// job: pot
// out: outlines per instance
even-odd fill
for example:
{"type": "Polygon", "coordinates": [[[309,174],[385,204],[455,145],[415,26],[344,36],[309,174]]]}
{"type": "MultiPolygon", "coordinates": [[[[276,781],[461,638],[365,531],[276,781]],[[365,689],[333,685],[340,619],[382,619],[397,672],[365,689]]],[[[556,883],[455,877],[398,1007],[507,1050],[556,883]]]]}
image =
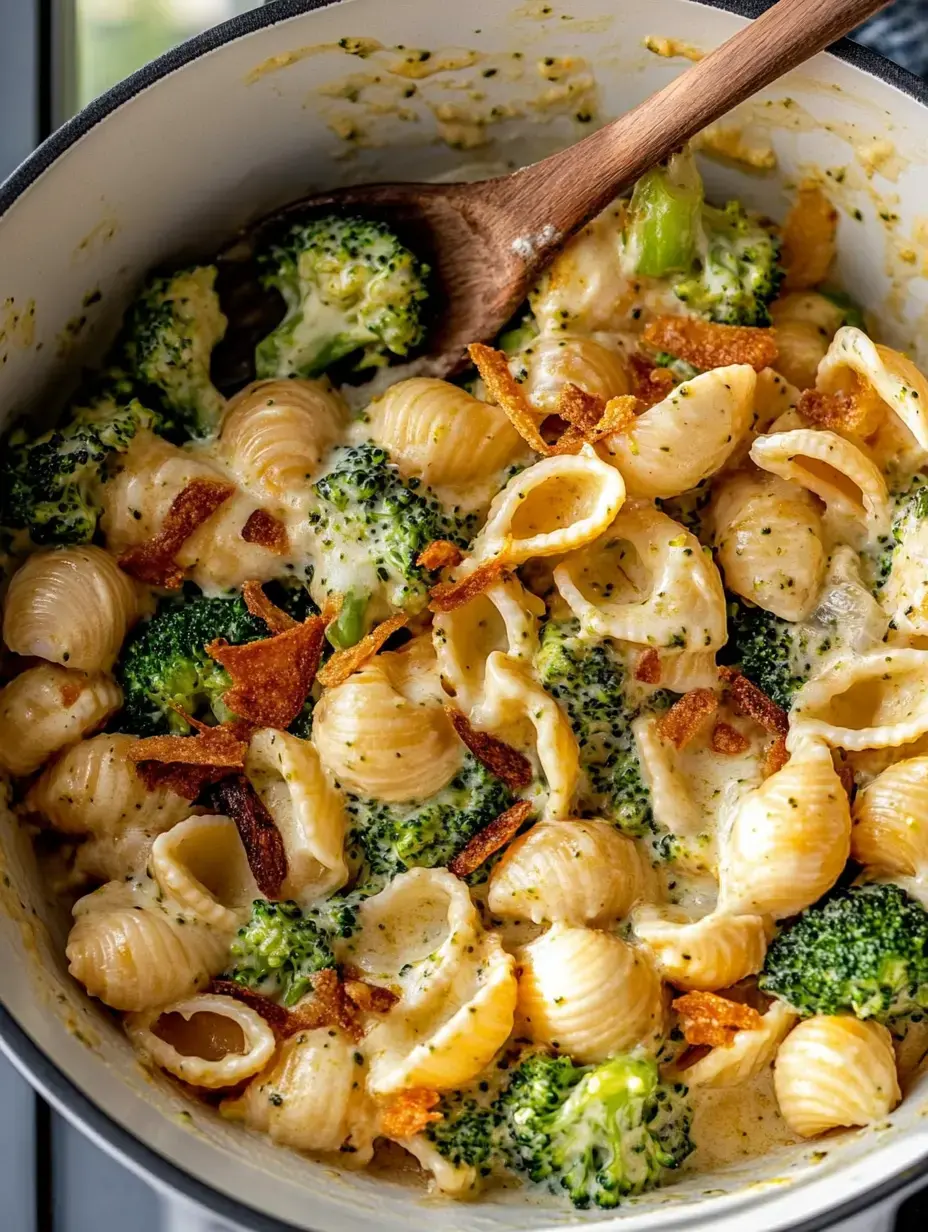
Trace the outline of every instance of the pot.
{"type": "MultiPolygon", "coordinates": [[[[749,0],[711,7],[688,0],[651,0],[646,6],[595,0],[528,0],[517,8],[487,0],[451,5],[428,0],[278,0],[192,40],[121,83],[57,132],[0,189],[0,411],[4,422],[23,414],[43,420],[61,403],[76,370],[103,352],[142,273],[160,262],[209,257],[239,224],[305,191],[381,178],[437,178],[517,167],[576,139],[592,125],[627,109],[686,67],[690,47],[712,47],[734,32],[754,9],[749,0]]],[[[6,812],[1,821],[3,898],[0,1033],[4,1050],[56,1107],[139,1173],[216,1214],[253,1228],[426,1232],[439,1219],[464,1230],[552,1228],[578,1220],[572,1209],[533,1204],[521,1193],[490,1194],[476,1203],[452,1207],[428,1197],[412,1177],[340,1171],[281,1149],[183,1098],[167,1081],[141,1070],[120,1028],[67,977],[63,957],[66,923],[43,892],[28,839],[6,812]]],[[[782,218],[789,189],[815,168],[824,173],[841,214],[839,278],[880,321],[883,339],[917,354],[928,288],[922,203],[928,193],[928,91],[918,80],[860,47],[845,42],[768,90],[723,126],[712,151],[729,159],[704,163],[709,196],[736,194],[753,207],[782,218]]],[[[597,1221],[630,1232],[661,1228],[819,1229],[855,1213],[928,1173],[927,1089],[916,1087],[884,1125],[691,1174],[597,1221]]]]}

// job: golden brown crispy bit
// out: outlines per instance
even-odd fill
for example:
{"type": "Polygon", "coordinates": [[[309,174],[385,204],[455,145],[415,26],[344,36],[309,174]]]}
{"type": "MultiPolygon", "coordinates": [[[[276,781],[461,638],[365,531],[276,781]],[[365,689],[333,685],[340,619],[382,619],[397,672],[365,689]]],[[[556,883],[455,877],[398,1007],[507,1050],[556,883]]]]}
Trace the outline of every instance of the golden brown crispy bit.
{"type": "Polygon", "coordinates": [[[262,546],[279,555],[286,555],[289,550],[289,539],[287,529],[283,522],[264,510],[258,509],[250,514],[241,531],[241,536],[244,541],[262,546]]]}
{"type": "Polygon", "coordinates": [[[556,454],[577,453],[585,442],[594,443],[605,436],[626,430],[636,419],[637,399],[631,394],[613,398],[606,402],[600,397],[588,393],[568,382],[559,393],[556,410],[558,418],[569,425],[562,433],[552,448],[556,454]]]}
{"type": "Polygon", "coordinates": [[[710,739],[710,745],[713,751],[726,755],[738,755],[746,751],[750,746],[750,741],[739,731],[729,724],[721,721],[714,726],[710,739]]]}
{"type": "Polygon", "coordinates": [[[635,679],[641,682],[654,685],[659,684],[661,679],[661,666],[659,654],[655,648],[647,648],[640,654],[636,663],[634,674],[635,679]]]}
{"type": "Polygon", "coordinates": [[[394,1096],[381,1113],[380,1122],[380,1133],[386,1137],[397,1140],[410,1138],[422,1132],[430,1123],[442,1119],[442,1114],[433,1110],[440,1102],[439,1091],[421,1088],[412,1088],[403,1091],[394,1096]]]}
{"type": "Polygon", "coordinates": [[[757,1010],[748,1005],[729,1000],[711,992],[692,991],[673,1001],[672,1006],[680,1017],[684,1038],[691,1045],[725,1046],[731,1043],[735,1033],[741,1030],[753,1030],[762,1026],[762,1017],[757,1010]]]}
{"type": "Polygon", "coordinates": [[[717,710],[719,700],[716,693],[706,688],[697,688],[683,695],[658,721],[658,732],[662,739],[669,741],[679,750],[685,747],[696,735],[700,729],[717,710]]]}
{"type": "Polygon", "coordinates": [[[468,349],[471,358],[483,380],[490,398],[503,409],[518,433],[535,452],[546,455],[552,452],[541,434],[536,423],[536,417],[525,397],[521,387],[510,371],[508,357],[502,352],[481,344],[472,344],[468,349]]]}
{"type": "Polygon", "coordinates": [[[330,688],[342,683],[378,653],[390,636],[408,624],[407,616],[395,615],[377,625],[355,645],[335,653],[318,673],[318,678],[323,687],[330,688]]]}
{"type": "Polygon", "coordinates": [[[445,613],[453,611],[469,602],[490,588],[508,572],[505,560],[497,559],[482,564],[465,577],[453,582],[439,583],[431,588],[429,610],[435,613],[445,613]]]}
{"type": "Polygon", "coordinates": [[[445,706],[445,710],[458,736],[476,759],[511,788],[527,787],[532,781],[533,773],[531,763],[522,753],[489,733],[475,729],[463,713],[450,704],[445,706]]]}
{"type": "Polygon", "coordinates": [[[726,682],[732,704],[739,713],[752,719],[770,733],[780,737],[786,737],[789,727],[788,716],[784,710],[774,702],[756,685],[745,676],[731,668],[724,667],[719,669],[721,678],[726,682]]]}
{"type": "Polygon", "coordinates": [[[363,1035],[363,1029],[357,1020],[355,1007],[349,999],[335,969],[326,968],[310,976],[313,992],[313,997],[302,1001],[290,1012],[285,1030],[288,1035],[301,1030],[310,1030],[322,1027],[338,1026],[357,1042],[363,1035]]]}
{"type": "Polygon", "coordinates": [[[184,716],[197,733],[193,736],[163,735],[138,740],[127,749],[127,757],[135,765],[137,773],[150,792],[164,786],[192,801],[207,784],[214,783],[243,769],[248,746],[239,723],[210,727],[184,716]]]}
{"type": "Polygon", "coordinates": [[[630,365],[633,385],[632,392],[644,410],[664,400],[672,390],[675,383],[673,375],[667,368],[657,366],[647,357],[637,352],[630,355],[630,365]]]}
{"type": "Polygon", "coordinates": [[[235,491],[234,486],[224,481],[198,478],[186,486],[174,499],[166,514],[160,531],[147,540],[127,550],[118,560],[120,567],[131,576],[146,584],[167,589],[179,589],[182,584],[184,572],[176,563],[174,557],[186,541],[216,510],[235,491]]]}
{"type": "Polygon", "coordinates": [[[817,184],[809,182],[800,185],[795,202],[786,219],[782,234],[781,262],[785,269],[784,289],[799,290],[815,286],[825,279],[835,254],[838,213],[817,184]]]}
{"type": "Polygon", "coordinates": [[[245,582],[242,588],[243,599],[249,612],[264,622],[272,634],[284,632],[297,626],[298,622],[288,614],[271,602],[266,595],[260,582],[256,580],[250,580],[245,582]]]}
{"type": "Polygon", "coordinates": [[[284,843],[273,817],[244,774],[222,780],[215,788],[215,798],[223,813],[235,822],[253,875],[260,891],[266,898],[275,899],[280,897],[281,888],[287,876],[288,864],[284,843]]]}
{"type": "Polygon", "coordinates": [[[784,767],[788,762],[790,755],[787,749],[785,737],[779,735],[769,746],[766,752],[763,767],[764,778],[769,777],[784,767]]]}
{"type": "Polygon", "coordinates": [[[801,394],[796,407],[804,418],[823,428],[851,433],[864,437],[871,435],[878,426],[881,415],[881,405],[873,399],[863,398],[854,392],[823,393],[813,389],[806,389],[801,394]]]}
{"type": "Polygon", "coordinates": [[[476,870],[492,855],[506,845],[514,836],[533,811],[533,804],[527,800],[521,800],[512,806],[471,839],[465,847],[448,865],[448,869],[456,876],[463,878],[476,870]]]}
{"type": "Polygon", "coordinates": [[[568,383],[563,386],[558,395],[555,412],[561,419],[585,433],[590,432],[596,427],[604,414],[606,403],[603,398],[587,392],[575,384],[568,383]]]}
{"type": "Polygon", "coordinates": [[[365,981],[357,978],[349,978],[346,973],[344,981],[345,994],[357,1009],[362,1012],[387,1013],[399,1000],[398,995],[383,986],[372,985],[365,981]]]}
{"type": "Polygon", "coordinates": [[[209,992],[218,995],[229,996],[253,1009],[278,1033],[285,1033],[289,1016],[288,1010],[276,1002],[232,980],[214,979],[209,986],[209,992]]]}
{"type": "Polygon", "coordinates": [[[217,639],[206,646],[207,654],[226,669],[232,679],[232,687],[223,694],[223,702],[231,711],[257,725],[286,729],[298,715],[315,680],[322,654],[325,624],[322,616],[313,616],[302,623],[264,639],[240,645],[231,645],[224,639],[217,639]]]}
{"type": "Polygon", "coordinates": [[[778,353],[773,330],[750,327],[722,325],[684,316],[661,316],[650,322],[643,332],[643,339],[656,349],[667,352],[704,370],[735,364],[748,364],[758,371],[772,365],[778,353]]]}
{"type": "Polygon", "coordinates": [[[460,564],[463,559],[463,553],[458,546],[449,541],[439,539],[430,543],[417,558],[416,564],[428,570],[433,571],[448,567],[455,567],[460,564]]]}

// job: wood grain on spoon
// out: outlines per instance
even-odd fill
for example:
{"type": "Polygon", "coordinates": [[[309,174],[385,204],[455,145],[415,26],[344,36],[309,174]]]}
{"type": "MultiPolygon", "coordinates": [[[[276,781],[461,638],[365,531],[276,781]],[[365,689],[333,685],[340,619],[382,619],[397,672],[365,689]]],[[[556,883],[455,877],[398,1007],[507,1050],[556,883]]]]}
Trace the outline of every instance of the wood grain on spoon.
{"type": "Polygon", "coordinates": [[[246,260],[277,229],[315,211],[337,209],[383,220],[434,267],[442,302],[435,306],[439,323],[428,341],[429,356],[419,369],[443,376],[464,365],[467,344],[495,337],[523,301],[529,289],[563,243],[641,175],[727,111],[818,52],[884,6],[888,0],[780,0],[774,6],[638,107],[566,150],[509,175],[471,183],[366,185],[308,197],[255,224],[238,248],[246,260]]]}

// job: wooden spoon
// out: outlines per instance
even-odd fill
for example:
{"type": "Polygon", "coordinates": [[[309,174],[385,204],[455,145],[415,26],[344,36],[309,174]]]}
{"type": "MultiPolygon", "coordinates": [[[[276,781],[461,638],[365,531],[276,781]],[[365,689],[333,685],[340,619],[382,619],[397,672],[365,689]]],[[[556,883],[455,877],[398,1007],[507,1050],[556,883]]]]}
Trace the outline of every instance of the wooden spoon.
{"type": "Polygon", "coordinates": [[[435,306],[439,323],[428,341],[429,356],[417,361],[417,371],[446,376],[464,365],[468,343],[492,339],[514,314],[541,273],[564,242],[640,176],[734,106],[817,53],[885,5],[888,0],[782,0],[642,104],[570,148],[506,176],[469,183],[410,183],[365,185],[303,198],[252,225],[220,258],[220,292],[231,326],[213,369],[219,387],[234,388],[251,378],[254,345],[283,318],[283,303],[277,293],[260,288],[253,256],[283,229],[313,212],[339,210],[386,221],[435,271],[441,302],[435,306]]]}

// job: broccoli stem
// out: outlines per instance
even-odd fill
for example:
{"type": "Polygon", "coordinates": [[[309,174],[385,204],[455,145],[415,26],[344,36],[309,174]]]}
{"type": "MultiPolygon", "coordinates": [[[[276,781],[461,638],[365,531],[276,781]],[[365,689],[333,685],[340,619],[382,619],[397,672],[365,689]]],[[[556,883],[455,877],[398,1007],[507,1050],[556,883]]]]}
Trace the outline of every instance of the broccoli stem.
{"type": "Polygon", "coordinates": [[[346,594],[337,618],[327,627],[326,636],[330,643],[337,649],[347,649],[357,644],[364,635],[364,619],[370,596],[365,593],[359,593],[349,590],[346,594]]]}
{"type": "Polygon", "coordinates": [[[627,234],[630,250],[635,256],[635,272],[652,277],[663,277],[671,273],[690,271],[697,255],[703,198],[702,183],[691,154],[687,151],[672,156],[667,164],[653,169],[637,181],[630,202],[627,234]]]}

